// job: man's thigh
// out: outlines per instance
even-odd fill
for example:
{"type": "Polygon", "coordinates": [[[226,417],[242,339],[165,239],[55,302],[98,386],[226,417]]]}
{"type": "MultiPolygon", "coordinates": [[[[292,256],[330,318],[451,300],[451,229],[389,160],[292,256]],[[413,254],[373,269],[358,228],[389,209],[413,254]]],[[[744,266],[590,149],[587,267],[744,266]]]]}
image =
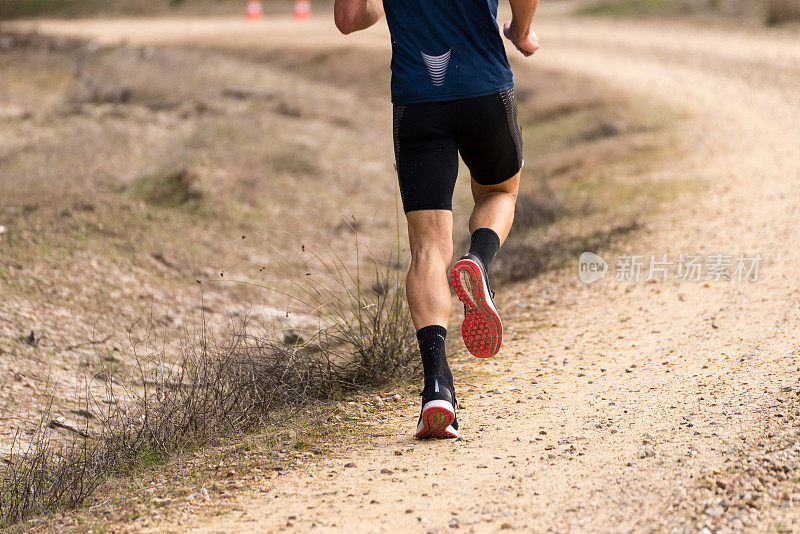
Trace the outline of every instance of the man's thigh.
{"type": "Polygon", "coordinates": [[[451,210],[453,193],[458,174],[458,147],[452,132],[455,107],[453,102],[438,102],[395,106],[394,121],[394,137],[397,171],[403,207],[406,213],[429,210],[451,210]]]}
{"type": "Polygon", "coordinates": [[[471,173],[473,180],[481,185],[498,185],[517,176],[523,165],[522,148],[522,131],[518,121],[516,100],[513,89],[495,94],[460,101],[459,108],[457,130],[457,142],[461,156],[471,173]]]}

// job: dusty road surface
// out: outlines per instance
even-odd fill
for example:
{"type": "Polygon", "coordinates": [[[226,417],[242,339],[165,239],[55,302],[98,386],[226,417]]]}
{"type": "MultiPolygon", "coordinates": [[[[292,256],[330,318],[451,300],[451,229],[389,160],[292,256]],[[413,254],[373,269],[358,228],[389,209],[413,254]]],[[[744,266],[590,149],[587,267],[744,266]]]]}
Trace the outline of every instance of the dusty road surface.
{"type": "MultiPolygon", "coordinates": [[[[509,334],[502,352],[492,361],[460,365],[487,372],[457,387],[465,406],[459,414],[463,438],[454,442],[414,442],[412,434],[418,412],[417,399],[405,399],[375,422],[370,434],[330,457],[275,478],[269,486],[243,493],[235,510],[217,517],[199,517],[179,525],[160,525],[154,530],[191,528],[207,532],[274,531],[440,532],[452,531],[678,531],[800,531],[800,492],[794,472],[800,465],[797,440],[800,363],[800,241],[797,229],[800,205],[800,36],[763,31],[705,29],[674,24],[609,22],[549,16],[537,26],[544,47],[533,61],[543,66],[597,77],[613,90],[656,98],[678,109],[684,121],[679,130],[686,155],[659,168],[655,176],[666,189],[679,184],[682,189],[671,208],[646,220],[644,229],[627,244],[625,254],[763,256],[758,282],[684,281],[618,282],[612,273],[602,282],[585,287],[571,269],[501,291],[500,305],[509,334]]],[[[275,31],[247,38],[324,40],[343,43],[321,20],[289,33],[277,22],[275,31]]],[[[354,46],[380,46],[381,29],[347,42],[354,46]]],[[[105,35],[127,33],[132,42],[146,42],[147,36],[126,25],[120,32],[106,26],[105,35]]]]}

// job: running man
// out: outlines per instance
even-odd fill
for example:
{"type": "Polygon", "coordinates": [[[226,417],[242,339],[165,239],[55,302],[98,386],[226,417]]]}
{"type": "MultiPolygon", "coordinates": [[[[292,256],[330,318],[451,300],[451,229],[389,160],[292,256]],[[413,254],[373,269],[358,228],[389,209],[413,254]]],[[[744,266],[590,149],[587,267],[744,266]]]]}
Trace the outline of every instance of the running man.
{"type": "MultiPolygon", "coordinates": [[[[523,159],[521,129],[518,121],[512,74],[496,20],[499,0],[335,0],[335,25],[345,35],[374,25],[385,12],[392,40],[391,89],[394,112],[394,140],[396,164],[403,206],[407,220],[412,259],[407,278],[408,302],[417,334],[425,376],[422,409],[416,432],[416,438],[458,438],[453,377],[445,355],[445,339],[452,304],[447,275],[453,253],[452,197],[459,167],[459,154],[469,169],[475,205],[469,223],[471,234],[470,250],[450,270],[450,280],[466,311],[461,334],[470,353],[484,359],[498,353],[502,340],[502,324],[494,304],[488,278],[490,263],[507,237],[513,221],[523,159]]],[[[509,0],[513,16],[504,26],[503,33],[526,58],[538,51],[539,43],[531,25],[539,0],[509,0]]]]}

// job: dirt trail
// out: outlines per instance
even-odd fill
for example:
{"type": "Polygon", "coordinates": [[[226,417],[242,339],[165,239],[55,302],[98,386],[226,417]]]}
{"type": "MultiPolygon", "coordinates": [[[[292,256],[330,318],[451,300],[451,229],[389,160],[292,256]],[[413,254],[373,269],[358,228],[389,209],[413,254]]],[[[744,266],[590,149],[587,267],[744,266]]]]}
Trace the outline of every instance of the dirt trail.
{"type": "MultiPolygon", "coordinates": [[[[537,29],[544,43],[537,64],[603,79],[613,91],[654,96],[685,112],[681,143],[691,149],[684,158],[660,169],[655,177],[666,187],[688,180],[697,184],[680,195],[669,211],[653,216],[625,249],[632,254],[760,254],[765,258],[758,283],[620,282],[611,279],[585,288],[571,270],[505,290],[500,307],[512,334],[497,359],[466,364],[490,373],[484,382],[459,387],[466,408],[459,414],[464,439],[454,442],[417,443],[411,437],[418,412],[417,398],[386,414],[369,438],[350,450],[340,450],[324,462],[306,465],[239,499],[240,511],[190,524],[201,531],[220,532],[278,530],[426,532],[457,527],[465,531],[626,531],[719,529],[765,531],[778,526],[800,532],[800,510],[795,505],[795,484],[758,463],[777,448],[774,428],[792,428],[797,410],[791,399],[798,380],[800,243],[796,229],[800,203],[797,186],[800,172],[800,36],[741,30],[707,30],[670,23],[621,23],[544,17],[537,29]],[[726,479],[741,462],[747,470],[740,479],[726,479]],[[705,476],[719,477],[718,488],[703,488],[705,476]],[[744,502],[736,492],[737,483],[747,492],[744,502]]],[[[781,458],[789,470],[800,467],[795,445],[780,448],[781,458]]],[[[352,42],[374,43],[377,31],[352,42]]],[[[319,26],[307,26],[309,33],[320,40],[319,26]]]]}

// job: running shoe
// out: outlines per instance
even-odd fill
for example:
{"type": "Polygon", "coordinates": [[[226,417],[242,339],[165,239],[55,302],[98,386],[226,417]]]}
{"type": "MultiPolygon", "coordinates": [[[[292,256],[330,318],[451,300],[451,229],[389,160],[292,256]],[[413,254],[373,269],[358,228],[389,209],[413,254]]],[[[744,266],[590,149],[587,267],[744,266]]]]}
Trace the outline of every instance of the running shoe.
{"type": "Polygon", "coordinates": [[[425,387],[422,393],[422,408],[415,435],[416,439],[449,439],[458,437],[458,424],[455,411],[456,400],[453,392],[441,376],[435,376],[425,380],[425,387]]]}
{"type": "Polygon", "coordinates": [[[490,288],[486,271],[480,258],[473,254],[469,253],[456,262],[451,271],[451,282],[455,291],[465,308],[465,316],[462,326],[462,334],[466,347],[471,354],[479,358],[488,358],[498,354],[502,341],[502,322],[493,301],[494,294],[490,288]]]}

